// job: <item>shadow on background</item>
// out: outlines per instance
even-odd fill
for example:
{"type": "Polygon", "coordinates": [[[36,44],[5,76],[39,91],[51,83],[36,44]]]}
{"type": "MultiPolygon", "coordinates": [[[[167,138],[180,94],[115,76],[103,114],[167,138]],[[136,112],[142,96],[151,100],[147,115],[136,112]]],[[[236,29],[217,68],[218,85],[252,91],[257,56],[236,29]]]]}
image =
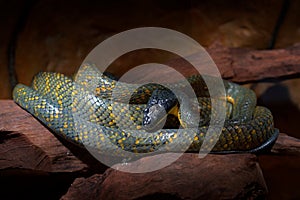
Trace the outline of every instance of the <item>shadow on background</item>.
{"type": "MultiPolygon", "coordinates": [[[[299,169],[297,164],[294,163],[300,163],[300,158],[297,156],[286,154],[288,155],[274,155],[271,154],[267,155],[262,155],[258,156],[259,162],[264,175],[265,180],[267,184],[269,192],[268,199],[296,199],[299,197],[300,193],[298,189],[300,176],[299,175],[299,169]]],[[[295,137],[300,138],[299,125],[300,113],[300,109],[292,102],[290,93],[289,88],[277,82],[276,84],[268,88],[258,99],[258,105],[262,105],[268,107],[272,112],[274,119],[275,127],[279,129],[281,133],[285,133],[291,136],[295,137]]]]}
{"type": "Polygon", "coordinates": [[[287,87],[278,83],[272,86],[265,91],[258,99],[258,105],[262,105],[268,107],[272,112],[274,119],[275,127],[279,129],[281,133],[285,133],[296,138],[300,138],[299,128],[300,116],[300,109],[292,102],[291,97],[289,91],[287,87]]]}

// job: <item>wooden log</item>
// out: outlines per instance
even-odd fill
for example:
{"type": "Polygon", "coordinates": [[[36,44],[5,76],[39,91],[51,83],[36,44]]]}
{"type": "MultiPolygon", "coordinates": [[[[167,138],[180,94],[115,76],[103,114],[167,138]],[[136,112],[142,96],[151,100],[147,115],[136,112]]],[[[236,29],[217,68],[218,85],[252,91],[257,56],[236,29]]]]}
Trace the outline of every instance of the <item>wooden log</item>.
{"type": "MultiPolygon", "coordinates": [[[[241,48],[231,48],[225,47],[219,44],[220,43],[216,43],[207,48],[208,52],[217,66],[220,72],[221,76],[225,79],[235,82],[241,83],[248,82],[253,82],[262,80],[270,78],[278,78],[295,75],[300,75],[300,44],[296,44],[287,48],[283,49],[263,50],[257,50],[241,48]]],[[[181,68],[188,66],[183,62],[173,61],[169,62],[176,67],[177,66],[182,65],[181,68]]],[[[199,58],[194,58],[195,62],[200,62],[199,58]]]]}
{"type": "Polygon", "coordinates": [[[231,67],[233,75],[227,79],[237,82],[249,82],[267,79],[268,78],[277,78],[295,75],[300,76],[300,43],[291,47],[285,49],[265,50],[252,50],[232,49],[230,50],[232,57],[231,67]]]}
{"type": "MultiPolygon", "coordinates": [[[[220,43],[216,42],[206,49],[216,64],[220,72],[221,76],[225,79],[235,82],[241,83],[246,82],[253,82],[263,80],[270,78],[279,78],[289,76],[300,76],[300,44],[296,44],[287,48],[282,49],[262,50],[257,50],[242,48],[230,48],[222,46],[220,43]]],[[[179,64],[174,63],[175,66],[178,66],[179,64]]],[[[202,62],[200,60],[197,62],[202,62]]],[[[195,60],[197,61],[197,57],[195,60]]]]}
{"type": "Polygon", "coordinates": [[[271,150],[271,153],[275,155],[300,155],[300,139],[289,136],[283,133],[280,133],[276,142],[271,150]]]}
{"type": "MultiPolygon", "coordinates": [[[[281,78],[300,76],[300,44],[297,44],[288,48],[283,49],[265,50],[257,50],[241,48],[231,48],[225,47],[217,43],[216,43],[206,49],[212,59],[216,65],[220,75],[223,78],[233,82],[242,83],[256,82],[268,79],[281,78]]],[[[209,58],[202,53],[198,54],[192,54],[184,59],[179,57],[166,61],[164,64],[172,68],[166,68],[158,67],[156,68],[146,67],[131,71],[129,75],[127,74],[122,81],[134,83],[144,83],[148,81],[175,82],[178,78],[177,74],[172,70],[174,69],[181,73],[185,77],[196,74],[208,74],[212,75],[213,70],[211,69],[213,65],[209,58]],[[196,66],[198,70],[194,69],[190,62],[193,62],[194,66],[196,66]]],[[[120,76],[133,66],[126,66],[126,61],[119,61],[120,64],[125,62],[125,66],[118,66],[112,73],[120,76]]],[[[146,56],[142,54],[136,53],[135,57],[146,56]]],[[[213,73],[214,77],[217,73],[213,73]]]]}

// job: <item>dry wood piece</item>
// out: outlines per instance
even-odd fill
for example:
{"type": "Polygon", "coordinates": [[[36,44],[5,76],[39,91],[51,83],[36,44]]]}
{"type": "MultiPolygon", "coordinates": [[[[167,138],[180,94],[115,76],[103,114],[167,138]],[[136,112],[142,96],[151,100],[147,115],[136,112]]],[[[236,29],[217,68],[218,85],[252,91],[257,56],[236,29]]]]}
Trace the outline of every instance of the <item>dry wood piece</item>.
{"type": "MultiPolygon", "coordinates": [[[[79,178],[75,180],[66,195],[62,197],[63,200],[74,199],[165,199],[171,198],[176,199],[230,199],[234,198],[243,199],[254,199],[264,197],[267,193],[267,189],[259,166],[255,155],[248,154],[230,155],[209,155],[203,159],[199,159],[197,154],[184,154],[182,157],[171,165],[160,170],[144,174],[133,174],[117,171],[113,169],[108,169],[104,175],[94,175],[88,178],[79,178]]],[[[297,196],[296,191],[298,179],[297,171],[300,167],[300,163],[296,161],[300,160],[300,140],[281,133],[278,138],[270,154],[259,156],[259,162],[262,166],[269,190],[271,199],[280,199],[280,197],[291,198],[297,196]],[[276,166],[285,167],[285,171],[279,172],[276,166]],[[289,186],[282,188],[282,181],[289,186]],[[288,184],[292,180],[292,187],[288,184]]],[[[151,165],[148,158],[143,158],[124,167],[138,166],[142,163],[151,165]]],[[[125,165],[116,165],[115,168],[121,168],[125,165]]]]}
{"type": "Polygon", "coordinates": [[[299,174],[300,164],[300,139],[294,138],[282,133],[281,133],[272,149],[270,154],[264,155],[258,155],[259,163],[262,169],[264,176],[266,182],[268,187],[269,193],[268,199],[299,199],[300,195],[299,186],[300,172],[299,174]]]}
{"type": "Polygon", "coordinates": [[[78,159],[65,147],[59,141],[51,132],[27,112],[23,110],[11,100],[0,100],[0,170],[2,171],[12,169],[22,169],[47,172],[84,172],[88,166],[78,159]]]}
{"type": "Polygon", "coordinates": [[[75,179],[68,191],[66,195],[65,195],[60,199],[63,200],[74,199],[74,200],[78,199],[83,200],[89,200],[99,199],[99,192],[100,186],[104,179],[104,176],[100,174],[96,174],[88,178],[79,178],[75,179]]]}
{"type": "Polygon", "coordinates": [[[233,81],[240,82],[246,82],[259,80],[267,78],[274,78],[292,75],[300,74],[300,44],[285,49],[271,50],[251,50],[233,49],[231,50],[232,60],[232,69],[234,76],[228,78],[233,81]]]}
{"type": "MultiPolygon", "coordinates": [[[[241,83],[258,81],[270,78],[277,78],[295,75],[300,75],[300,44],[295,45],[285,49],[265,50],[256,50],[241,48],[231,48],[225,47],[217,43],[216,43],[206,49],[217,66],[221,76],[225,79],[235,82],[241,83]]],[[[167,62],[166,65],[170,66],[178,71],[185,76],[188,76],[200,73],[192,67],[197,66],[201,74],[209,74],[213,72],[211,62],[204,52],[197,54],[192,54],[184,59],[178,57],[167,62]]],[[[168,82],[172,82],[176,81],[176,74],[174,74],[174,70],[170,68],[161,68],[160,66],[159,70],[153,70],[153,68],[145,68],[141,71],[139,70],[130,72],[130,77],[126,76],[126,81],[132,82],[139,81],[141,82],[149,80],[168,82]]],[[[117,68],[125,72],[127,68],[122,67],[117,68]]]]}
{"type": "Polygon", "coordinates": [[[300,139],[299,139],[292,137],[289,136],[285,134],[281,133],[278,138],[276,142],[271,151],[272,153],[277,154],[281,154],[298,155],[299,157],[300,153],[300,139]]]}
{"type": "MultiPolygon", "coordinates": [[[[77,179],[67,193],[62,199],[133,199],[226,199],[253,199],[265,197],[267,193],[267,188],[255,155],[248,154],[230,155],[209,155],[202,159],[198,158],[198,154],[185,153],[177,161],[166,167],[159,170],[147,173],[126,173],[112,169],[108,169],[105,174],[105,177],[96,175],[86,179],[77,179]],[[95,182],[92,188],[91,182],[95,182]]],[[[113,166],[119,168],[136,166],[137,168],[142,164],[151,165],[149,158],[144,158],[126,165],[113,166]]],[[[164,154],[167,159],[168,154],[164,154]]]]}
{"type": "Polygon", "coordinates": [[[262,50],[257,50],[241,48],[228,48],[223,46],[218,43],[215,43],[207,49],[214,61],[218,67],[223,78],[236,82],[247,82],[256,81],[268,78],[277,78],[292,75],[300,75],[300,44],[296,44],[293,46],[284,49],[262,50]]]}
{"type": "MultiPolygon", "coordinates": [[[[122,199],[171,198],[180,199],[191,198],[218,198],[222,197],[231,198],[254,198],[265,197],[267,190],[256,156],[248,154],[232,155],[209,155],[203,159],[199,159],[197,154],[184,154],[181,158],[171,165],[158,171],[142,174],[133,174],[125,173],[111,169],[107,170],[104,175],[94,175],[88,179],[82,178],[76,179],[63,199],[90,199],[99,198],[112,199],[117,198],[122,199]]],[[[43,126],[33,117],[10,100],[1,100],[0,121],[0,170],[2,175],[14,173],[15,174],[25,173],[29,174],[36,174],[46,172],[76,172],[78,178],[82,172],[87,171],[87,165],[78,160],[73,154],[58,141],[48,129],[43,126]]],[[[270,154],[259,156],[259,162],[263,168],[267,183],[273,193],[275,189],[282,185],[285,177],[290,177],[286,183],[294,181],[292,185],[296,187],[298,180],[295,169],[299,169],[300,147],[300,140],[288,136],[281,133],[270,154]],[[279,174],[277,166],[284,166],[286,170],[279,174]],[[280,177],[273,175],[277,173],[280,177]],[[292,171],[292,175],[287,173],[292,171]],[[277,177],[279,181],[277,185],[277,177]]],[[[131,165],[139,166],[140,163],[146,163],[150,160],[146,158],[128,164],[127,167],[131,165]]],[[[291,191],[290,186],[286,190],[291,191]]],[[[117,167],[124,167],[124,164],[117,167]]]]}

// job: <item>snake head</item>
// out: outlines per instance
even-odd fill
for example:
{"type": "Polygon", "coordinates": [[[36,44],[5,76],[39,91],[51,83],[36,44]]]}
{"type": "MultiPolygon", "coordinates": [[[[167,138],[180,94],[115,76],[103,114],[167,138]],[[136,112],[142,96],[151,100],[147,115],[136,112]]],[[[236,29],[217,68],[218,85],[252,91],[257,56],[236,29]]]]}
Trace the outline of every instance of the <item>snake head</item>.
{"type": "Polygon", "coordinates": [[[157,89],[155,90],[154,90],[144,110],[143,121],[143,126],[145,130],[150,131],[154,131],[163,128],[167,118],[167,114],[171,113],[178,103],[178,101],[176,97],[172,91],[168,89],[157,89]]]}

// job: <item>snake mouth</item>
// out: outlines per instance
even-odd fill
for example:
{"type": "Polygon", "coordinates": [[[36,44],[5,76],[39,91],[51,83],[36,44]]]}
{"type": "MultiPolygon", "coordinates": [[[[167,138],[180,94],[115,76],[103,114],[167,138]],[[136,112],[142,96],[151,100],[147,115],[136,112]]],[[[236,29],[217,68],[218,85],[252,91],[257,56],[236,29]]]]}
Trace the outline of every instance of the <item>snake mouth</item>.
{"type": "Polygon", "coordinates": [[[144,130],[148,131],[149,132],[153,132],[163,128],[166,122],[167,117],[170,113],[176,116],[178,112],[178,101],[176,97],[173,92],[167,89],[164,90],[158,89],[154,91],[153,92],[144,110],[143,122],[142,123],[144,130]]]}

